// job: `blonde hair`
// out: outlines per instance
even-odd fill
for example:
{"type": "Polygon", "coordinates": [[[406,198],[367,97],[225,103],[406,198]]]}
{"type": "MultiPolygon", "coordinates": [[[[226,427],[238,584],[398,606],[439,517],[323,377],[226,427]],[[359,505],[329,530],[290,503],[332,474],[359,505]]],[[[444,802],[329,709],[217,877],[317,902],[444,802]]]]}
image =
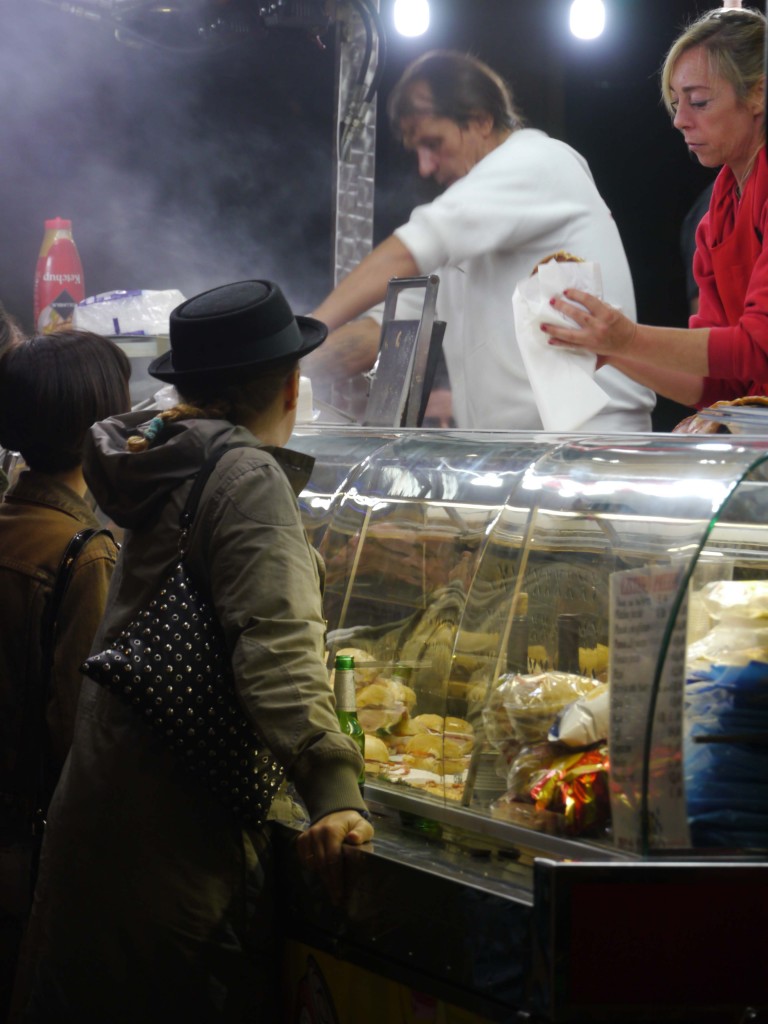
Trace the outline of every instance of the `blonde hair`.
{"type": "Polygon", "coordinates": [[[700,46],[707,51],[711,73],[729,82],[740,100],[745,101],[764,74],[764,46],[766,19],[761,12],[749,9],[731,9],[719,8],[709,12],[691,24],[675,41],[666,55],[661,73],[661,92],[663,101],[671,116],[674,112],[670,80],[677,62],[684,53],[700,46]]]}
{"type": "Polygon", "coordinates": [[[232,411],[229,403],[222,402],[205,406],[198,406],[182,402],[171,408],[161,411],[149,421],[138,428],[140,433],[129,436],[126,442],[126,449],[131,452],[140,452],[148,449],[167,423],[189,419],[229,419],[232,411]]]}

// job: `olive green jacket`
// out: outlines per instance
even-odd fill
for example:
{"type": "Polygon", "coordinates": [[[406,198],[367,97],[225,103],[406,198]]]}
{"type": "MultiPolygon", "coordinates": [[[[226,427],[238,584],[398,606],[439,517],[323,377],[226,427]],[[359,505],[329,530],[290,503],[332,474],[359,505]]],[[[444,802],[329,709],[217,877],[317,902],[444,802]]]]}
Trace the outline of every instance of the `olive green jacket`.
{"type": "MultiPolygon", "coordinates": [[[[254,943],[248,889],[267,895],[265,830],[246,832],[175,760],[132,709],[88,679],[84,682],[74,743],[49,815],[30,940],[35,947],[37,1020],[53,1019],[74,1006],[78,1021],[143,1022],[177,1019],[208,1021],[235,1020],[221,1010],[250,974],[246,989],[258,992],[256,967],[265,957],[245,955],[254,943]]],[[[126,532],[103,624],[93,649],[102,649],[149,599],[176,559],[179,515],[196,471],[215,446],[238,442],[248,446],[223,455],[205,487],[190,538],[188,566],[208,589],[231,652],[237,691],[245,710],[298,789],[313,819],[343,808],[365,809],[356,781],[363,762],[354,742],[339,731],[324,658],[321,561],[311,548],[301,522],[297,497],[313,461],[285,450],[267,451],[248,431],[224,421],[188,421],[167,425],[157,444],[145,452],[127,453],[124,440],[148,414],[135,412],[95,426],[85,454],[86,479],[103,508],[126,532]]]]}

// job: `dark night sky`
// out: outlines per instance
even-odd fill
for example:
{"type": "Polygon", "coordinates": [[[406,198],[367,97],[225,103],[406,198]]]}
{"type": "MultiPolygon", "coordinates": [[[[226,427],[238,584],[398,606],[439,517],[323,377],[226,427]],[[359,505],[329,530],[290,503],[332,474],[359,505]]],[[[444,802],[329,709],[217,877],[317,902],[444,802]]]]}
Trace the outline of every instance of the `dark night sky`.
{"type": "MultiPolygon", "coordinates": [[[[303,34],[253,33],[227,51],[186,54],[117,43],[106,23],[87,20],[34,0],[2,0],[0,51],[4,73],[0,125],[0,299],[27,327],[31,326],[32,280],[45,217],[71,217],[84,266],[87,294],[122,288],[177,288],[187,295],[222,282],[250,276],[275,277],[299,312],[314,306],[331,284],[331,142],[333,126],[333,31],[327,33],[325,52],[303,34]]],[[[711,175],[690,162],[659,101],[657,72],[665,50],[685,21],[715,4],[703,0],[608,0],[609,26],[601,41],[585,44],[571,39],[567,31],[568,0],[432,0],[433,22],[429,36],[405,41],[391,33],[382,96],[410,59],[433,45],[472,50],[507,77],[530,123],[568,141],[586,156],[621,230],[633,270],[641,318],[648,322],[684,323],[685,299],[678,235],[685,211],[711,175]]],[[[409,161],[390,138],[382,116],[378,138],[376,236],[383,237],[425,193],[409,161]]],[[[381,0],[382,19],[388,25],[393,0],[381,0]]]]}

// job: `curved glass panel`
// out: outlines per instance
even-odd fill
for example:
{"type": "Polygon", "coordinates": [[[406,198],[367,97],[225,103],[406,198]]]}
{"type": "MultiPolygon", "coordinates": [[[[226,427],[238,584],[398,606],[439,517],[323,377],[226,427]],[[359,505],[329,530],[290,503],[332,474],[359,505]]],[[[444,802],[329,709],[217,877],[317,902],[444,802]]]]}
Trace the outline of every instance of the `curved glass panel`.
{"type": "Polygon", "coordinates": [[[511,826],[633,853],[712,844],[694,817],[701,807],[683,774],[695,762],[690,715],[683,716],[683,694],[694,694],[685,644],[692,643],[699,590],[719,579],[763,580],[766,573],[765,476],[768,440],[687,435],[571,436],[315,427],[299,430],[290,443],[316,457],[315,472],[301,499],[303,514],[328,566],[325,603],[330,654],[351,649],[356,657],[359,715],[370,741],[369,774],[378,798],[414,799],[427,818],[450,822],[470,811],[502,830],[511,826]]]}
{"type": "Polygon", "coordinates": [[[359,715],[366,731],[386,746],[387,766],[379,772],[380,781],[413,786],[436,797],[461,795],[471,739],[458,739],[459,755],[447,758],[441,730],[446,718],[465,708],[465,688],[455,695],[448,687],[457,630],[490,532],[520,478],[547,447],[542,439],[484,439],[480,436],[429,432],[411,432],[383,445],[350,472],[320,547],[327,569],[325,602],[330,652],[352,648],[357,652],[358,681],[370,683],[358,690],[359,715]],[[424,727],[424,742],[415,736],[424,727]]]}
{"type": "Polygon", "coordinates": [[[701,851],[745,850],[765,852],[768,847],[768,457],[764,457],[747,472],[714,518],[688,585],[687,601],[679,610],[677,628],[686,630],[685,680],[683,714],[683,774],[687,819],[692,847],[701,851]]]}
{"type": "MultiPolygon", "coordinates": [[[[755,452],[729,441],[660,435],[606,440],[583,438],[554,447],[524,475],[498,527],[527,507],[529,513],[523,559],[513,601],[517,629],[527,633],[527,665],[515,675],[496,672],[487,689],[485,715],[505,793],[489,802],[493,815],[561,834],[608,839],[627,851],[646,852],[649,846],[680,847],[689,843],[680,772],[682,664],[684,638],[679,640],[665,675],[661,676],[659,650],[669,643],[669,624],[713,518],[728,500],[737,481],[755,459],[755,452]],[[652,745],[647,738],[648,722],[656,714],[660,725],[652,745]]],[[[493,796],[493,781],[479,760],[478,777],[485,796],[493,796]]],[[[472,803],[483,803],[475,790],[472,803]]]]}
{"type": "Polygon", "coordinates": [[[289,441],[289,447],[314,458],[315,464],[310,481],[299,497],[303,521],[311,542],[318,548],[332,515],[334,503],[346,490],[346,481],[351,469],[366,459],[386,442],[386,437],[379,431],[367,431],[363,429],[325,428],[302,425],[297,425],[289,441]]]}

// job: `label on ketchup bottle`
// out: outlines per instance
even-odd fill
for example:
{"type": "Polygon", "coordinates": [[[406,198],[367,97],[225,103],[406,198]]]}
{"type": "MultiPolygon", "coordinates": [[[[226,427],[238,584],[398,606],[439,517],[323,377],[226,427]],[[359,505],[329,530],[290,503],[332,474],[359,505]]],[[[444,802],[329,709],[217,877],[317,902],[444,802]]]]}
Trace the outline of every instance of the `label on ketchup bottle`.
{"type": "Polygon", "coordinates": [[[49,333],[72,323],[75,305],[86,297],[83,270],[79,254],[73,238],[71,221],[60,218],[45,220],[45,232],[37,263],[34,286],[34,324],[38,333],[49,333]]]}

